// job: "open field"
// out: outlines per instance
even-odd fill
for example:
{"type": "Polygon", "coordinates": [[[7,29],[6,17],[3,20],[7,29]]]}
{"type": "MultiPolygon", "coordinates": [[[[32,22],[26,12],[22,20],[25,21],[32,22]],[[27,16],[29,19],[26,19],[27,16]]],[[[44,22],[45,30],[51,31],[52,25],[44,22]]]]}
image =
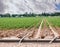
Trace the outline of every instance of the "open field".
{"type": "MultiPolygon", "coordinates": [[[[42,17],[23,17],[23,18],[0,18],[0,29],[19,29],[19,28],[27,28],[30,27],[30,26],[33,27],[33,26],[37,25],[36,27],[38,27],[39,25],[38,23],[42,21],[42,17]],[[38,24],[38,25],[37,24],[38,24]]],[[[47,20],[49,21],[50,24],[52,24],[52,26],[54,26],[54,27],[56,26],[56,27],[60,27],[60,17],[47,17],[47,20]]],[[[43,18],[44,18],[44,17],[43,18]]]]}
{"type": "Polygon", "coordinates": [[[28,28],[31,30],[32,30],[36,31],[37,29],[38,26],[39,27],[41,20],[42,22],[42,16],[41,18],[39,17],[24,17],[22,18],[0,18],[0,37],[6,37],[15,36],[19,37],[24,36],[24,34],[28,31],[29,32],[28,28]],[[36,28],[36,29],[32,29],[34,28],[36,28]],[[24,30],[28,29],[27,30],[27,31],[24,30]],[[30,28],[31,28],[31,29],[30,29],[30,28]]]}
{"type": "Polygon", "coordinates": [[[0,18],[0,37],[1,38],[0,41],[3,41],[3,43],[0,43],[0,46],[3,47],[5,46],[5,47],[8,47],[8,44],[9,44],[10,47],[17,47],[18,45],[19,47],[36,47],[37,46],[37,47],[44,47],[45,46],[45,47],[60,47],[60,43],[54,43],[56,41],[57,38],[58,42],[60,42],[60,26],[59,25],[60,25],[60,21],[59,20],[60,20],[60,18],[59,17],[23,17],[23,18],[0,18]],[[16,42],[14,43],[14,42],[11,42],[11,41],[14,41],[14,39],[19,40],[19,42],[16,42]],[[22,42],[22,40],[24,40],[27,41],[27,43],[22,42]],[[10,42],[6,42],[10,40],[10,42]],[[43,43],[41,43],[41,41],[43,41],[43,43]],[[29,43],[29,42],[33,42],[33,43],[29,43]],[[37,42],[37,43],[34,43],[34,42],[37,42]],[[4,41],[6,41],[5,43],[4,41]],[[38,42],[40,42],[39,44],[38,42]],[[45,43],[46,40],[46,43],[45,43]],[[37,41],[39,41],[37,42],[37,41]],[[7,44],[7,43],[9,43],[7,44]],[[29,28],[30,27],[30,28],[29,28]],[[37,27],[38,27],[38,28],[37,27]],[[6,30],[5,29],[6,29],[6,30]],[[6,40],[5,40],[6,39],[6,40]],[[59,40],[58,39],[59,39],[59,40]],[[49,41],[48,41],[49,40],[49,41]],[[22,43],[21,42],[22,42],[22,43]]]}
{"type": "Polygon", "coordinates": [[[56,27],[60,27],[60,17],[47,17],[47,19],[52,25],[52,26],[56,27]]]}
{"type": "Polygon", "coordinates": [[[54,17],[51,17],[47,18],[47,19],[55,31],[59,33],[57,34],[60,34],[60,17],[56,17],[58,16],[54,17]]]}
{"type": "Polygon", "coordinates": [[[60,21],[59,20],[60,20],[60,18],[59,17],[22,17],[22,18],[0,18],[0,37],[4,38],[3,37],[11,37],[11,36],[14,36],[20,38],[23,37],[26,33],[31,32],[28,36],[29,38],[37,38],[41,36],[41,38],[46,38],[46,36],[52,38],[54,37],[54,33],[51,31],[50,27],[48,25],[47,21],[51,24],[51,26],[53,26],[55,31],[57,31],[60,34],[60,28],[59,29],[56,29],[56,27],[55,26],[59,27],[60,24],[60,21]],[[42,20],[44,21],[42,22],[42,20]],[[46,21],[46,20],[48,20],[46,21]],[[55,22],[55,21],[57,21],[55,22]],[[40,24],[42,24],[40,25],[40,24]],[[43,19],[44,19],[44,20],[43,19]],[[42,23],[41,23],[42,22],[42,23]],[[59,24],[58,23],[59,23],[59,24]],[[38,28],[37,28],[38,27],[38,28]]]}
{"type": "Polygon", "coordinates": [[[60,28],[59,29],[56,29],[56,27],[60,27],[59,25],[60,25],[60,21],[59,20],[60,20],[60,18],[59,17],[22,17],[22,18],[0,18],[0,37],[7,37],[7,36],[18,36],[18,37],[24,36],[24,35],[26,32],[31,32],[32,31],[32,33],[29,36],[32,36],[33,35],[33,37],[39,36],[40,33],[40,36],[42,36],[42,37],[46,37],[46,34],[47,36],[50,35],[50,36],[54,36],[53,33],[51,32],[51,29],[49,27],[47,23],[47,21],[51,24],[51,26],[53,26],[54,28],[54,30],[60,33],[59,31],[60,31],[60,28]],[[43,20],[43,22],[42,25],[40,25],[42,21],[43,20]],[[27,29],[27,31],[25,31],[27,29]],[[37,35],[34,34],[37,34],[37,35]],[[48,20],[46,21],[46,20],[48,20]],[[57,26],[55,27],[55,26],[57,26]],[[5,29],[7,29],[5,30],[5,29]],[[44,19],[44,20],[43,19],[44,19]],[[38,27],[38,28],[37,28],[38,27]],[[43,35],[42,35],[43,34],[43,35]]]}
{"type": "MultiPolygon", "coordinates": [[[[32,17],[26,17],[22,18],[0,18],[0,29],[15,29],[24,28],[33,27],[34,26],[42,20],[42,18],[38,17],[40,18],[32,17]]],[[[38,26],[37,24],[36,28],[38,26]]]]}

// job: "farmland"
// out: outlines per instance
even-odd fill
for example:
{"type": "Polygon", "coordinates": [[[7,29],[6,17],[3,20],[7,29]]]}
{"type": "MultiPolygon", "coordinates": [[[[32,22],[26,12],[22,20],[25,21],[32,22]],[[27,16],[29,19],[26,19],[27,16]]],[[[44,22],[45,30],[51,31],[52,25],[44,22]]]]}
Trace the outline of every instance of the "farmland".
{"type": "Polygon", "coordinates": [[[59,22],[60,18],[59,17],[20,17],[19,19],[17,16],[16,18],[10,17],[10,18],[6,17],[5,18],[0,18],[0,31],[1,33],[0,33],[0,37],[4,38],[3,37],[11,37],[11,36],[14,36],[20,38],[24,36],[24,34],[26,34],[26,32],[31,32],[31,34],[30,35],[28,35],[29,38],[35,38],[35,37],[40,37],[41,36],[41,38],[46,38],[46,35],[49,36],[53,38],[54,37],[54,33],[52,32],[52,29],[50,29],[52,25],[53,26],[55,30],[54,31],[58,32],[60,34],[60,21],[59,22]],[[48,26],[50,24],[51,25],[50,27],[48,26]],[[50,23],[48,24],[47,21],[50,23]],[[57,29],[56,27],[58,27],[57,29]],[[42,21],[44,21],[42,22],[42,21]],[[40,32],[42,32],[40,33],[40,32]],[[41,35],[39,36],[39,35],[41,35]],[[29,29],[28,29],[29,28],[29,29]],[[27,30],[26,29],[27,29],[27,30]],[[30,37],[31,36],[31,37],[30,37]]]}
{"type": "Polygon", "coordinates": [[[60,17],[50,17],[46,19],[52,24],[52,26],[56,27],[60,27],[60,17]]]}
{"type": "MultiPolygon", "coordinates": [[[[36,25],[36,27],[39,27],[39,24],[37,24],[43,20],[41,19],[46,17],[22,17],[24,18],[0,18],[0,29],[14,29],[25,28],[32,27],[36,25]]],[[[47,17],[45,18],[50,22],[48,23],[52,24],[52,26],[56,27],[60,27],[60,17],[47,17]]]]}
{"type": "MultiPolygon", "coordinates": [[[[24,28],[33,27],[34,26],[40,22],[41,22],[42,18],[38,17],[40,18],[34,17],[25,17],[23,18],[0,18],[0,29],[15,29],[24,28]]],[[[37,25],[37,26],[38,26],[39,25],[37,25]]]]}
{"type": "MultiPolygon", "coordinates": [[[[11,45],[17,46],[17,45],[20,46],[20,44],[23,44],[21,46],[25,47],[25,45],[27,46],[28,45],[30,46],[29,44],[29,42],[35,42],[36,41],[36,42],[41,42],[42,39],[42,42],[48,42],[49,39],[49,43],[46,43],[45,45],[42,45],[41,43],[36,43],[36,44],[35,43],[33,44],[33,43],[31,43],[32,45],[31,46],[35,44],[36,45],[36,44],[39,44],[38,46],[40,46],[40,44],[41,44],[42,47],[47,46],[46,44],[48,44],[48,46],[51,46],[53,47],[56,46],[59,47],[59,44],[58,43],[54,43],[54,45],[53,44],[52,42],[54,41],[55,42],[55,39],[60,39],[60,17],[20,17],[19,19],[18,17],[14,18],[12,16],[11,18],[5,17],[5,18],[0,18],[0,38],[2,39],[0,41],[2,40],[3,42],[6,41],[7,42],[7,41],[14,41],[15,38],[18,41],[19,40],[19,43],[18,44],[17,43],[15,44],[15,43],[10,43],[10,47],[11,45]],[[23,39],[24,41],[27,41],[27,45],[23,42],[23,43],[21,43],[23,39]],[[51,42],[52,44],[50,44],[51,42]],[[57,44],[57,45],[55,45],[55,44],[57,44]],[[29,28],[29,27],[31,27],[29,28]],[[52,39],[54,39],[52,40],[52,39]],[[11,39],[12,38],[12,39],[11,39]],[[36,40],[35,39],[36,39],[36,40]]],[[[2,47],[4,47],[4,46],[9,46],[7,45],[8,43],[4,43],[4,44],[2,44],[0,43],[2,45],[2,47]],[[4,45],[4,44],[6,44],[4,45]]],[[[60,41],[59,41],[60,42],[60,41]]]]}

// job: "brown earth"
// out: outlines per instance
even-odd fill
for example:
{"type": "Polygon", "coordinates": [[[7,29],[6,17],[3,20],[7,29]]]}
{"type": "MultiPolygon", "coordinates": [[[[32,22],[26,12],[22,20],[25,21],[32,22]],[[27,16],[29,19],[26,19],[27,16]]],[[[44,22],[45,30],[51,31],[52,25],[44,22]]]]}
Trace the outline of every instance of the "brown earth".
{"type": "Polygon", "coordinates": [[[28,30],[29,29],[24,29],[20,28],[22,29],[18,29],[14,30],[16,29],[12,30],[14,29],[8,30],[0,30],[0,38],[10,37],[14,37],[13,36],[18,38],[22,38],[25,34],[26,35],[27,32],[32,32],[26,37],[30,38],[34,38],[34,36],[35,32],[39,29],[35,28],[32,28],[28,30]]]}
{"type": "Polygon", "coordinates": [[[41,35],[40,35],[43,40],[43,38],[45,39],[49,38],[47,39],[51,39],[55,36],[54,35],[47,25],[46,26],[47,23],[45,19],[44,21],[44,25],[41,32],[41,35]]]}
{"type": "Polygon", "coordinates": [[[60,33],[60,27],[55,27],[55,28],[58,33],[59,35],[60,33]]]}
{"type": "Polygon", "coordinates": [[[59,37],[57,38],[60,38],[60,27],[53,27],[54,31],[59,34],[59,37]]]}
{"type": "Polygon", "coordinates": [[[20,38],[25,34],[25,30],[24,32],[25,29],[20,29],[14,30],[16,29],[12,29],[10,30],[0,30],[0,38],[6,37],[17,36],[15,37],[20,37],[20,38]]]}

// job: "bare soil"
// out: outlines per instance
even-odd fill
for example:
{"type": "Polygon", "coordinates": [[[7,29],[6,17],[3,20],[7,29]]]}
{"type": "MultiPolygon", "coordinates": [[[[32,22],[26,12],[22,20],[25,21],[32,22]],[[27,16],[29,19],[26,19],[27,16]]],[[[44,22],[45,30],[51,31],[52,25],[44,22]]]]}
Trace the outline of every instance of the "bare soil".
{"type": "Polygon", "coordinates": [[[55,27],[56,31],[60,34],[60,27],[55,27]]]}
{"type": "Polygon", "coordinates": [[[54,35],[47,25],[46,26],[47,23],[45,19],[44,21],[44,25],[41,32],[41,35],[40,35],[42,39],[48,39],[46,38],[51,39],[55,36],[54,35]]]}
{"type": "Polygon", "coordinates": [[[14,36],[20,38],[23,36],[24,36],[25,32],[25,29],[16,29],[18,30],[13,29],[11,30],[0,30],[0,38],[9,37],[14,36]]]}
{"type": "Polygon", "coordinates": [[[60,27],[53,27],[53,28],[55,31],[55,33],[56,31],[59,35],[58,39],[59,37],[60,39],[60,27]]]}
{"type": "Polygon", "coordinates": [[[25,35],[26,35],[27,32],[31,32],[27,37],[31,39],[31,38],[35,38],[34,37],[35,32],[39,29],[35,28],[32,28],[28,30],[29,29],[24,29],[20,28],[22,29],[18,29],[14,30],[16,29],[12,30],[14,29],[10,30],[0,30],[0,38],[4,38],[13,37],[21,38],[25,35]]]}

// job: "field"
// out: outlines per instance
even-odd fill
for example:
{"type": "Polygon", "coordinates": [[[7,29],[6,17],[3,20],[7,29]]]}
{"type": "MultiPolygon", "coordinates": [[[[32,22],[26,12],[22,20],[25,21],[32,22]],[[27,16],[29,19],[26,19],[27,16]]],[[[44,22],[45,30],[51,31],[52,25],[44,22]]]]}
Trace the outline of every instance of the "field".
{"type": "MultiPolygon", "coordinates": [[[[30,17],[26,18],[28,17],[24,17],[22,18],[0,18],[0,29],[14,29],[25,28],[32,27],[36,25],[36,27],[39,27],[39,24],[38,23],[42,21],[42,17],[37,18],[39,17],[30,17]]],[[[52,24],[52,26],[56,27],[60,27],[60,17],[46,17],[46,19],[50,22],[48,23],[52,24]]],[[[45,17],[44,16],[44,18],[45,18],[45,17]]]]}
{"type": "Polygon", "coordinates": [[[24,18],[0,18],[0,29],[19,29],[19,28],[28,28],[28,27],[32,27],[36,25],[36,27],[39,25],[38,23],[41,22],[42,18],[39,17],[38,19],[37,17],[24,17],[24,18]],[[37,23],[38,25],[36,25],[37,23]]]}
{"type": "Polygon", "coordinates": [[[54,31],[58,32],[60,36],[60,17],[25,17],[17,18],[19,17],[15,18],[11,18],[13,17],[9,18],[5,17],[7,18],[0,18],[0,37],[3,37],[1,38],[5,37],[9,37],[14,36],[20,38],[24,36],[25,33],[26,35],[26,32],[31,32],[31,34],[27,36],[30,38],[41,37],[40,36],[42,37],[40,38],[51,38],[52,37],[53,38],[55,34],[54,33],[52,30],[53,29],[49,29],[51,28],[47,25],[51,25],[53,27],[54,31]],[[48,20],[49,24],[47,22],[48,20]],[[42,21],[43,21],[43,22],[42,23],[42,21]],[[28,30],[28,28],[29,28],[29,29],[28,30]],[[26,29],[27,29],[27,30],[26,31],[26,29]],[[41,33],[40,34],[40,32],[41,32],[41,33]],[[31,36],[32,37],[30,37],[30,36],[31,36]],[[48,36],[49,36],[50,37],[48,37],[48,36]]]}
{"type": "Polygon", "coordinates": [[[56,27],[60,27],[60,17],[48,17],[47,19],[52,25],[52,26],[56,27]]]}
{"type": "MultiPolygon", "coordinates": [[[[11,18],[7,18],[7,17],[6,18],[0,18],[0,38],[1,38],[1,40],[4,40],[5,42],[7,40],[9,41],[9,40],[12,40],[13,41],[14,39],[19,39],[19,43],[12,43],[10,42],[10,43],[7,42],[6,43],[3,42],[3,43],[0,43],[1,46],[4,47],[4,46],[13,46],[16,47],[17,45],[21,47],[26,47],[27,46],[27,47],[34,47],[35,46],[41,47],[41,46],[44,47],[44,46],[46,47],[49,46],[50,47],[51,46],[51,47],[60,47],[60,44],[55,42],[55,39],[60,39],[60,17],[21,17],[21,18],[18,18],[18,17],[17,18],[12,18],[12,17],[11,18]],[[43,41],[44,43],[42,43],[40,42],[40,43],[37,42],[39,40],[41,41],[41,40],[45,40],[45,41],[43,41]],[[27,41],[27,43],[22,42],[22,40],[26,40],[27,41]],[[35,43],[32,43],[34,39],[37,43],[35,44],[35,43]],[[48,40],[51,40],[48,42],[48,40]],[[45,45],[45,42],[47,42],[45,45]],[[31,43],[29,43],[31,41],[31,43]],[[8,44],[10,44],[8,45],[8,44]],[[36,40],[35,39],[36,39],[36,40]],[[28,41],[27,40],[28,40],[28,41]],[[30,41],[29,40],[30,40],[30,41]],[[32,40],[32,41],[31,40],[32,40]],[[54,42],[53,41],[54,41],[54,42]],[[21,43],[22,42],[22,43],[21,43]],[[53,42],[53,43],[52,43],[53,42]],[[55,42],[55,43],[54,42],[55,42]],[[44,45],[43,45],[44,44],[44,45]]],[[[60,42],[60,40],[59,41],[60,42]]]]}

